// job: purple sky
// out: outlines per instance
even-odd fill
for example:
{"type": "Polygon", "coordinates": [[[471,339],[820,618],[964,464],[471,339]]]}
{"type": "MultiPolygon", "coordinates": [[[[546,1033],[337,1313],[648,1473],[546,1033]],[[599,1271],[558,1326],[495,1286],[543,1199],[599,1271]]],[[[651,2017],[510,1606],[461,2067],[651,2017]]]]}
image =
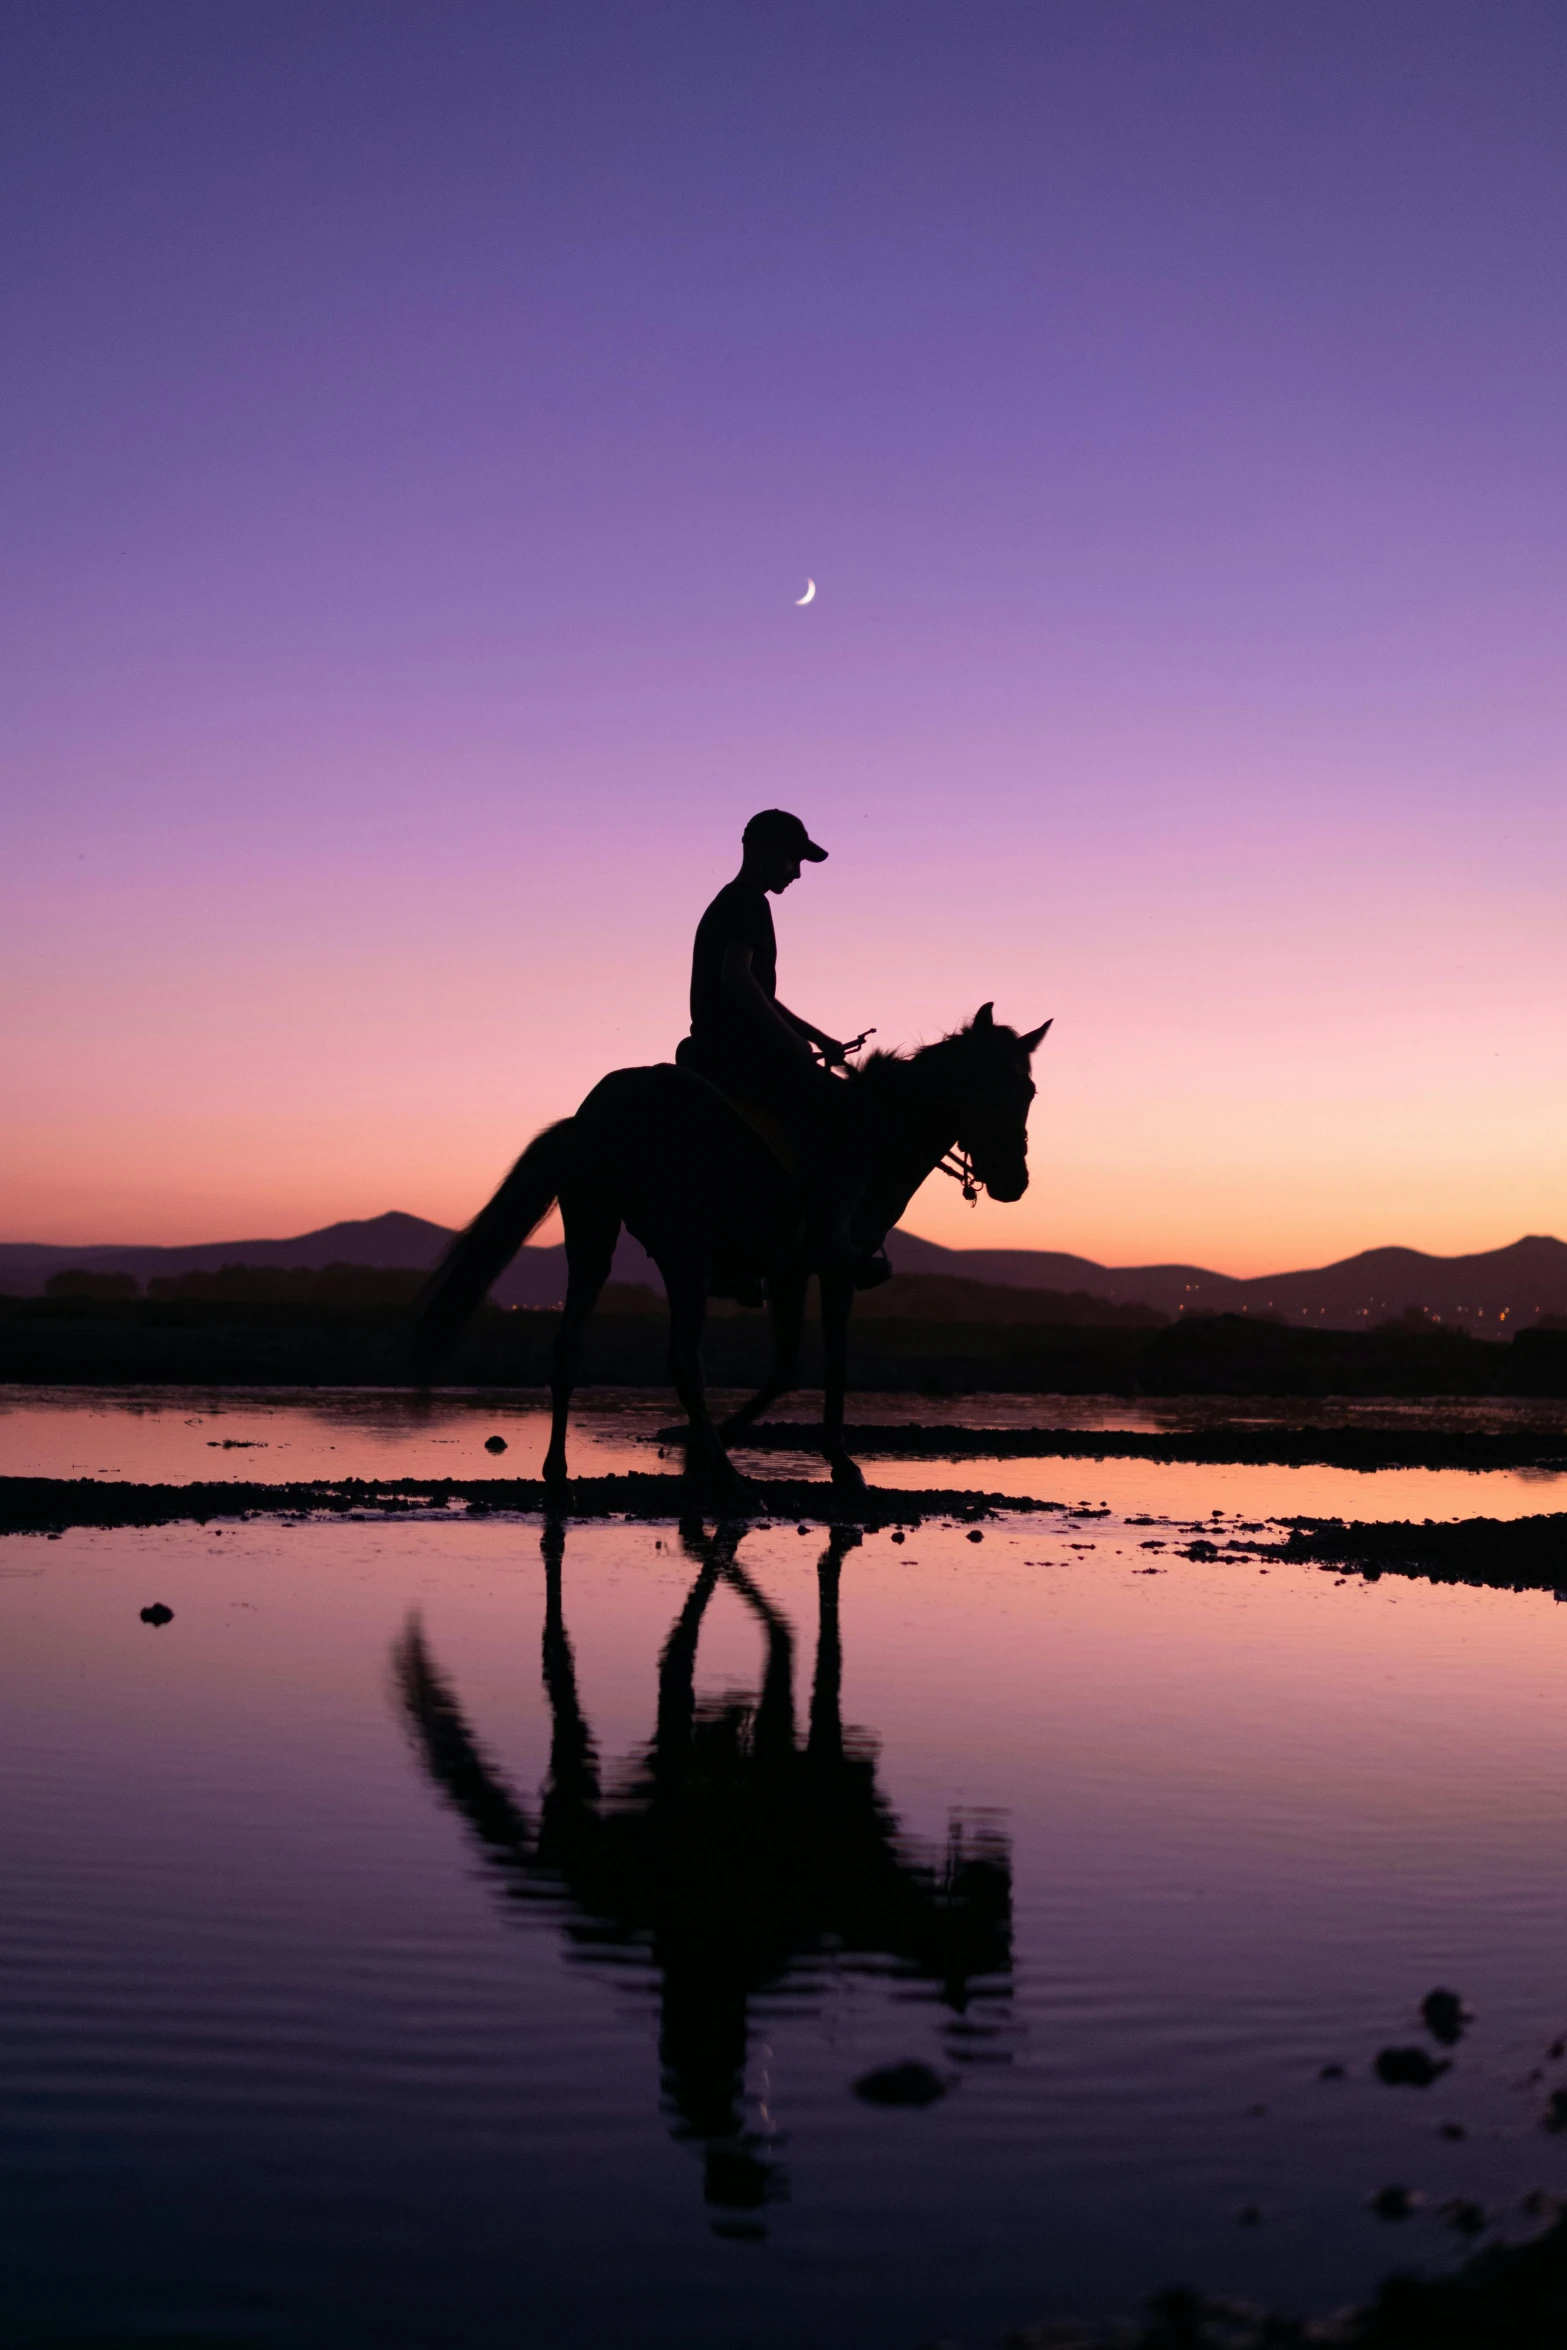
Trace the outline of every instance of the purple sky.
{"type": "Polygon", "coordinates": [[[973,1012],[1059,1024],[1041,1059],[1032,1192],[1015,1210],[922,1196],[909,1220],[935,1237],[1265,1269],[1394,1239],[1452,1251],[1562,1227],[1567,1131],[1561,947],[1567,12],[1520,4],[780,5],[64,5],[10,10],[0,80],[4,932],[4,1236],[88,1241],[272,1234],[393,1205],[463,1219],[528,1135],[616,1062],[666,1057],[681,1032],[690,931],[753,806],[795,806],[834,853],[779,909],[785,994],[823,1025],[910,1042],[973,1012]]]}

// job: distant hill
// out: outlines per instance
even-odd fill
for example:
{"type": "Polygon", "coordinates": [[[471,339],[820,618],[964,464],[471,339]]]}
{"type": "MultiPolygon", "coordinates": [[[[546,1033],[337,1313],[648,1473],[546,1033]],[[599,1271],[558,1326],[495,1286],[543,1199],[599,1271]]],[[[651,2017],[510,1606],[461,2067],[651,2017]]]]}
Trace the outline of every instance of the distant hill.
{"type": "MultiPolygon", "coordinates": [[[[130,1274],[145,1286],[152,1280],[196,1272],[217,1273],[230,1266],[319,1270],[334,1264],[420,1272],[432,1270],[454,1237],[452,1229],[396,1210],[373,1218],[340,1222],[290,1239],[252,1239],[174,1247],[105,1244],[84,1247],[0,1242],[0,1294],[39,1295],[52,1274],[73,1269],[130,1274]]],[[[565,1291],[564,1247],[525,1248],[495,1286],[493,1296],[503,1305],[549,1306],[559,1303],[565,1291]]],[[[656,1270],[639,1246],[623,1233],[615,1264],[615,1280],[657,1284],[656,1270]]]]}
{"type": "Polygon", "coordinates": [[[1147,1305],[1174,1317],[1220,1313],[1273,1315],[1287,1322],[1345,1328],[1375,1326],[1415,1305],[1450,1325],[1501,1336],[1541,1314],[1567,1311],[1567,1242],[1535,1235],[1496,1250],[1448,1258],[1396,1247],[1366,1251],[1322,1268],[1240,1279],[1183,1264],[1111,1269],[1074,1255],[1043,1251],[949,1250],[899,1231],[889,1241],[889,1254],[899,1272],[960,1272],[973,1280],[1092,1293],[1114,1303],[1147,1305]]]}
{"type": "MultiPolygon", "coordinates": [[[[1567,1313],[1567,1243],[1537,1235],[1493,1251],[1446,1259],[1399,1247],[1367,1251],[1323,1268],[1241,1280],[1185,1264],[1113,1269],[1075,1255],[1047,1251],[947,1248],[898,1230],[889,1240],[889,1254],[898,1272],[1028,1291],[1054,1291],[1176,1317],[1229,1312],[1327,1328],[1366,1328],[1418,1307],[1451,1326],[1502,1337],[1544,1313],[1567,1313]]],[[[293,1239],[232,1241],[177,1248],[0,1243],[0,1293],[39,1295],[51,1274],[72,1268],[131,1273],[138,1281],[235,1265],[320,1269],[336,1263],[423,1272],[433,1266],[453,1237],[447,1227],[392,1211],[371,1219],[341,1222],[293,1239]]],[[[564,1250],[558,1246],[525,1248],[496,1284],[493,1294],[502,1305],[551,1306],[565,1292],[564,1250]]],[[[612,1270],[616,1282],[657,1286],[658,1276],[639,1244],[623,1233],[612,1270]]]]}
{"type": "Polygon", "coordinates": [[[446,1227],[396,1211],[370,1219],[341,1222],[292,1239],[257,1239],[174,1247],[103,1245],[80,1247],[0,1242],[0,1290],[13,1295],[39,1294],[51,1273],[71,1268],[130,1273],[144,1284],[152,1277],[196,1271],[218,1271],[227,1265],[319,1269],[337,1263],[421,1271],[432,1267],[453,1236],[446,1227]]]}

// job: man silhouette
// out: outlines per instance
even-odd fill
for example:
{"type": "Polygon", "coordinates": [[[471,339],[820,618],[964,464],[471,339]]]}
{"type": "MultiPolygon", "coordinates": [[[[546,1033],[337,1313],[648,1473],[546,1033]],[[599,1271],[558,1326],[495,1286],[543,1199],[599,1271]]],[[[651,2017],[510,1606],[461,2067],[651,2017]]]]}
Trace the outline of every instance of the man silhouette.
{"type": "Polygon", "coordinates": [[[808,1086],[821,1080],[809,1048],[813,1043],[830,1065],[844,1061],[843,1046],[777,1000],[776,985],[777,946],[768,894],[780,895],[800,878],[802,862],[824,862],[828,853],[813,842],[799,818],[780,810],[765,810],[748,821],[742,836],[743,860],[738,874],[718,892],[700,919],[694,945],[690,998],[692,1053],[686,1058],[720,1083],[729,1076],[743,1085],[761,1070],[780,1075],[786,1088],[802,1078],[808,1086]]]}
{"type": "Polygon", "coordinates": [[[847,1061],[843,1044],[778,1001],[776,936],[767,896],[779,895],[799,879],[803,862],[824,862],[827,852],[813,842],[799,817],[773,808],[752,817],[743,830],[741,870],[716,895],[700,919],[694,944],[690,997],[691,1031],[675,1055],[679,1064],[706,1077],[724,1092],[804,1185],[812,1210],[817,1253],[838,1264],[856,1260],[848,1224],[862,1182],[851,1087],[827,1073],[847,1061]]]}

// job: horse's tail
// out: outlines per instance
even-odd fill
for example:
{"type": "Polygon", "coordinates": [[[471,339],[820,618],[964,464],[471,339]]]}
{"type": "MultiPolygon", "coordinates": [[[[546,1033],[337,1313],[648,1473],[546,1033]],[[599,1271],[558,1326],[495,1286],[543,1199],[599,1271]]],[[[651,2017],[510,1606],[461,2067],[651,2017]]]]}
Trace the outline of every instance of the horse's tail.
{"type": "Polygon", "coordinates": [[[554,1204],[568,1170],[575,1120],[565,1119],[546,1129],[529,1145],[492,1198],[454,1242],[418,1299],[411,1349],[414,1375],[423,1382],[433,1376],[454,1346],[491,1285],[554,1204]]]}

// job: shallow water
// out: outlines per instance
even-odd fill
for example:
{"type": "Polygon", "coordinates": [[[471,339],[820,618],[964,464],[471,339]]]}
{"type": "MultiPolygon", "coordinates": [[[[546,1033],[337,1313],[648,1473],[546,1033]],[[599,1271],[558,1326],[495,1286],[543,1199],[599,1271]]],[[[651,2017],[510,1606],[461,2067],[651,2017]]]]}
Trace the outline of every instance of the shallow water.
{"type": "MultiPolygon", "coordinates": [[[[181,1483],[207,1479],[264,1482],[348,1478],[539,1476],[549,1432],[543,1399],[530,1393],[447,1394],[431,1401],[396,1390],[13,1389],[0,1391],[0,1474],[181,1483]],[[505,1451],[486,1451],[496,1435],[505,1451]]],[[[1086,1502],[1187,1520],[1219,1509],[1248,1519],[1312,1516],[1382,1519],[1510,1518],[1567,1509],[1567,1475],[1558,1470],[1356,1469],[1039,1459],[988,1460],[980,1456],[960,1460],[876,1460],[867,1468],[871,1483],[903,1491],[950,1485],[1073,1505],[1086,1502]]],[[[1189,1399],[1160,1403],[1077,1397],[976,1397],[940,1400],[866,1395],[854,1398],[855,1417],[884,1424],[920,1418],[977,1429],[1039,1426],[1163,1431],[1217,1424],[1409,1427],[1527,1433],[1559,1446],[1567,1434],[1567,1404],[1312,1401],[1289,1412],[1275,1399],[1189,1399]]],[[[667,1394],[591,1390],[573,1419],[571,1465],[583,1476],[655,1470],[660,1462],[656,1434],[675,1410],[667,1394]]],[[[826,1475],[819,1454],[740,1451],[736,1460],[758,1478],[826,1475]]],[[[799,1398],[791,1408],[802,1419],[820,1410],[819,1398],[799,1398]]]]}
{"type": "MultiPolygon", "coordinates": [[[[1016,1468],[1119,1498],[1115,1514],[876,1534],[839,1551],[818,1530],[752,1529],[732,1551],[668,1525],[505,1523],[309,1523],[12,1537],[0,1544],[1,1881],[0,2240],[15,2339],[360,2345],[897,2346],[994,2343],[1004,2326],[1114,2311],[1176,2278],[1319,2312],[1362,2292],[1395,2263],[1457,2260],[1443,2198],[1477,2197],[1517,2233],[1529,2190],[1567,2188],[1567,2145],[1539,2126],[1567,2017],[1560,1854],[1567,1813],[1567,1611],[1550,1598],[1153,1551],[1169,1472],[1144,1463],[961,1463],[963,1483],[1016,1468]],[[1417,2003],[1438,1983],[1459,1989],[1477,2018],[1431,2089],[1386,2088],[1370,2069],[1381,2046],[1424,2043],[1417,2003]],[[912,2063],[939,2094],[925,2106],[870,2103],[855,2084],[912,2063]],[[685,1608],[700,1612],[690,1699],[660,1658],[685,1608]],[[1401,2227],[1374,2220],[1364,2199],[1394,2181],[1430,2199],[1401,2227]]],[[[387,1473],[379,1446],[468,1445],[492,1406],[397,1431],[387,1418],[246,1402],[220,1416],[176,1403],[91,1427],[105,1474],[200,1474],[215,1426],[347,1451],[330,1473],[387,1473]]],[[[527,1467],[537,1428],[514,1413],[506,1467],[527,1467]]]]}
{"type": "MultiPolygon", "coordinates": [[[[27,2339],[464,2343],[980,2344],[1031,2318],[1117,2312],[1173,2278],[1320,2311],[1366,2290],[1394,2262],[1457,2259],[1443,2198],[1476,2197],[1516,2234],[1529,2190],[1567,2188],[1567,2147],[1539,2126],[1567,2019],[1556,1859],[1567,1794],[1567,1741],[1554,1696],[1567,1617],[1552,1599],[1180,1557],[1162,1520],[1511,1515],[1557,1506],[1560,1479],[1538,1474],[969,1459],[871,1463],[879,1486],[979,1485],[1072,1506],[983,1532],[931,1525],[834,1549],[819,1532],[754,1528],[730,1551],[674,1526],[579,1525],[557,1550],[533,1523],[264,1526],[11,1538],[0,1545],[0,1710],[9,1801],[0,1830],[5,2299],[27,2339]],[[1383,2087],[1369,2068],[1379,2046],[1424,2042],[1417,2002],[1438,1980],[1458,1985],[1478,2013],[1449,2073],[1427,2091],[1383,2087]],[[693,1592],[702,1606],[690,1706],[658,1660],[693,1592]],[[910,2062],[928,2105],[877,2105],[854,2084],[910,2062]],[[819,1610],[841,1579],[842,1694],[817,1652],[819,1610]],[[1395,2180],[1428,2199],[1400,2228],[1370,2218],[1364,2198],[1395,2180]]],[[[0,1412],[0,1472],[162,1480],[537,1473],[545,1435],[536,1397],[12,1392],[0,1412]]],[[[1186,1427],[1264,1409],[981,1397],[939,1407],[958,1424],[1186,1427]]],[[[655,1467],[665,1398],[592,1396],[575,1438],[582,1472],[655,1467]]],[[[1338,1411],[1338,1424],[1478,1425],[1475,1414],[1381,1404],[1338,1411]]],[[[757,1475],[817,1473],[810,1455],[752,1458],[757,1475]]],[[[1549,1406],[1483,1421],[1556,1433],[1549,1406]]],[[[922,1409],[879,1397],[858,1408],[883,1423],[922,1409]]]]}

